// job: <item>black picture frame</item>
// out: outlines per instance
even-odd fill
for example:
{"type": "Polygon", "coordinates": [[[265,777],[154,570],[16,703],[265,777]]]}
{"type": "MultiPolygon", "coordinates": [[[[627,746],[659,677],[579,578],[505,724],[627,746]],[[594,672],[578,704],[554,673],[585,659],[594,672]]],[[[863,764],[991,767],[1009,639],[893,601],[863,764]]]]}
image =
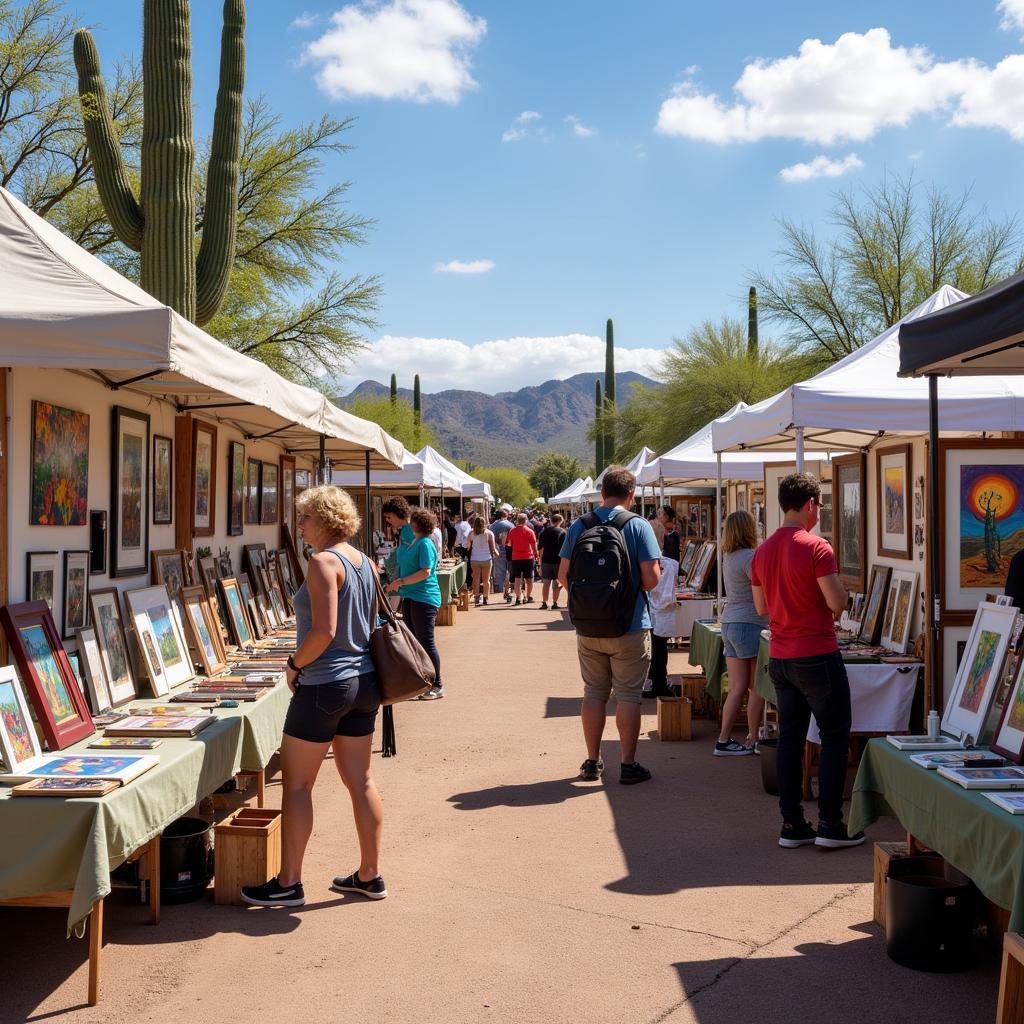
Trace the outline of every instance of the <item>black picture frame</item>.
{"type": "Polygon", "coordinates": [[[149,570],[149,503],[150,415],[122,406],[114,406],[112,412],[111,510],[110,575],[114,578],[148,574],[149,570]],[[139,494],[132,493],[137,486],[139,494]]]}
{"type": "Polygon", "coordinates": [[[227,522],[227,532],[230,537],[242,535],[244,528],[244,511],[246,487],[246,473],[245,446],[242,442],[230,441],[228,448],[228,469],[226,490],[228,499],[227,522]]]}
{"type": "Polygon", "coordinates": [[[167,525],[172,523],[174,506],[174,443],[172,438],[154,433],[152,447],[152,521],[154,525],[167,525]],[[163,453],[166,453],[166,472],[162,475],[163,453]],[[161,500],[161,492],[166,490],[166,506],[161,500]],[[166,480],[161,478],[166,475],[166,480]]]}
{"type": "Polygon", "coordinates": [[[74,639],[79,629],[90,624],[89,590],[89,550],[67,550],[63,553],[62,620],[62,639],[67,640],[74,639]],[[81,573],[81,593],[76,595],[69,582],[73,571],[81,573]],[[76,598],[74,604],[71,598],[76,598]]]}

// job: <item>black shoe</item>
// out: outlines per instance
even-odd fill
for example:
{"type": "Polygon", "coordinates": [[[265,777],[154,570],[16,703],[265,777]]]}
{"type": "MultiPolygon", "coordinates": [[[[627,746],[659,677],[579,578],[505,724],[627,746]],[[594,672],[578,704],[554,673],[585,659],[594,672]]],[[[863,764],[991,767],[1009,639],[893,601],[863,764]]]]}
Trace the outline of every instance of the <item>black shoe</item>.
{"type": "Polygon", "coordinates": [[[506,603],[512,604],[513,598],[511,593],[506,593],[504,596],[506,603]]]}
{"type": "Polygon", "coordinates": [[[778,842],[779,846],[785,848],[796,848],[807,845],[813,845],[816,841],[817,833],[811,824],[805,820],[797,824],[789,823],[783,824],[778,842]]]}
{"type": "Polygon", "coordinates": [[[550,606],[552,610],[558,610],[559,606],[557,602],[552,602],[551,606],[550,606]]]}
{"type": "Polygon", "coordinates": [[[603,760],[599,758],[597,759],[586,759],[580,767],[580,778],[586,781],[595,781],[599,779],[603,773],[604,767],[603,760]]]}
{"type": "Polygon", "coordinates": [[[847,830],[845,823],[828,824],[819,821],[816,837],[814,841],[815,845],[832,849],[858,846],[864,843],[866,838],[863,831],[850,835],[847,830]]]}
{"type": "Polygon", "coordinates": [[[514,605],[516,606],[520,606],[521,602],[518,598],[516,600],[515,598],[514,605]]]}
{"type": "Polygon", "coordinates": [[[288,887],[281,886],[276,877],[268,882],[257,886],[242,886],[240,892],[241,899],[247,904],[255,906],[272,907],[301,907],[305,903],[303,886],[300,882],[288,887]]]}
{"type": "Polygon", "coordinates": [[[332,891],[358,893],[370,899],[381,900],[387,897],[387,891],[383,877],[379,874],[373,879],[369,881],[363,881],[359,878],[358,870],[345,877],[335,877],[331,887],[332,891]]]}
{"type": "Polygon", "coordinates": [[[547,610],[548,606],[547,606],[546,602],[542,602],[539,607],[540,610],[547,610]]]}
{"type": "Polygon", "coordinates": [[[713,756],[743,756],[752,755],[754,751],[753,747],[746,746],[730,738],[727,742],[716,741],[715,747],[713,751],[713,756]]]}
{"type": "Polygon", "coordinates": [[[620,784],[627,785],[637,784],[651,779],[652,775],[650,771],[637,762],[629,764],[622,762],[620,772],[620,784]]]}

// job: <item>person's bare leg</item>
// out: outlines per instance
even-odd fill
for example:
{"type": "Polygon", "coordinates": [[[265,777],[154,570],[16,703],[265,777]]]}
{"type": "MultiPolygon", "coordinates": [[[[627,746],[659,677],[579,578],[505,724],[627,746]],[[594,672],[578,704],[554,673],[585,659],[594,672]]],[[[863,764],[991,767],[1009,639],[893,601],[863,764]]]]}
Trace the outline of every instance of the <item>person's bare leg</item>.
{"type": "Polygon", "coordinates": [[[721,728],[719,742],[725,743],[729,739],[733,726],[741,708],[743,699],[749,688],[752,674],[751,659],[730,658],[726,658],[729,683],[729,692],[723,707],[721,728]]]}
{"type": "Polygon", "coordinates": [[[342,780],[349,792],[360,849],[360,864],[357,876],[363,881],[370,881],[378,876],[383,818],[383,805],[370,770],[373,734],[365,737],[336,737],[333,744],[335,762],[342,780]]]}
{"type": "Polygon", "coordinates": [[[641,722],[641,704],[633,702],[625,702],[621,700],[617,702],[616,723],[619,735],[621,755],[621,763],[626,764],[632,764],[636,759],[636,754],[641,722]]]}
{"type": "Polygon", "coordinates": [[[485,563],[481,568],[481,588],[484,599],[490,598],[491,590],[491,563],[485,563]]]}
{"type": "Polygon", "coordinates": [[[542,603],[547,603],[551,587],[551,581],[545,578],[542,582],[542,603]]]}
{"type": "Polygon", "coordinates": [[[557,580],[553,582],[553,603],[556,604],[558,603],[561,590],[561,585],[557,580]]]}
{"type": "Polygon", "coordinates": [[[534,582],[531,574],[527,578],[525,582],[526,592],[526,598],[532,598],[534,582]]]}
{"type": "Polygon", "coordinates": [[[283,886],[289,886],[301,881],[303,857],[313,826],[312,789],[330,744],[309,742],[285,734],[280,751],[282,789],[281,866],[277,881],[283,886]]]}
{"type": "Polygon", "coordinates": [[[747,716],[748,726],[747,745],[751,745],[757,741],[765,704],[764,698],[755,692],[756,659],[749,659],[750,673],[750,678],[747,702],[747,716]]]}
{"type": "Polygon", "coordinates": [[[596,760],[600,758],[600,746],[607,714],[607,707],[606,702],[592,697],[584,697],[582,702],[581,715],[583,729],[587,751],[587,759],[596,760]]]}

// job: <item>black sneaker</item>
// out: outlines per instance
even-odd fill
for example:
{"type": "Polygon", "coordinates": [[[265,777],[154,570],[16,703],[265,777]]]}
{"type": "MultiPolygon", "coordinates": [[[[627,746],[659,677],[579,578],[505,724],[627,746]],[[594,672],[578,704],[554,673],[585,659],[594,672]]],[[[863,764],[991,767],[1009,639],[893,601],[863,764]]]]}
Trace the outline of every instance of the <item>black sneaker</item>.
{"type": "Polygon", "coordinates": [[[335,877],[332,884],[331,889],[338,892],[351,892],[358,893],[372,900],[381,900],[387,897],[387,891],[383,877],[379,874],[373,879],[369,881],[363,881],[359,878],[358,870],[345,877],[335,877]]]}
{"type": "Polygon", "coordinates": [[[599,758],[597,759],[587,759],[580,765],[580,778],[586,781],[597,781],[603,773],[604,767],[603,760],[599,758]]]}
{"type": "Polygon", "coordinates": [[[506,593],[504,596],[506,603],[512,604],[513,598],[511,593],[506,593]]]}
{"type": "Polygon", "coordinates": [[[845,823],[828,824],[819,821],[815,842],[815,845],[830,849],[858,846],[864,843],[866,838],[863,831],[850,835],[847,830],[845,823]]]}
{"type": "Polygon", "coordinates": [[[629,763],[621,763],[620,776],[620,784],[627,785],[637,784],[651,779],[652,775],[650,771],[644,767],[638,762],[629,763]]]}
{"type": "Polygon", "coordinates": [[[301,907],[305,903],[303,886],[300,882],[287,887],[281,886],[276,877],[268,882],[257,886],[242,886],[240,892],[241,898],[246,904],[265,907],[301,907]]]}
{"type": "Polygon", "coordinates": [[[531,596],[530,596],[526,598],[525,599],[524,603],[533,603],[535,599],[531,596]]]}
{"type": "Polygon", "coordinates": [[[809,822],[805,820],[797,824],[789,823],[783,824],[778,842],[779,846],[785,848],[795,848],[816,843],[818,834],[809,822]]]}
{"type": "Polygon", "coordinates": [[[754,749],[744,745],[731,738],[727,742],[716,741],[715,747],[713,751],[713,756],[719,757],[726,756],[745,756],[754,754],[754,749]]]}
{"type": "Polygon", "coordinates": [[[552,602],[551,606],[550,606],[552,610],[558,610],[559,606],[557,602],[552,602]]]}
{"type": "Polygon", "coordinates": [[[540,610],[547,610],[548,607],[546,602],[542,602],[539,607],[540,610]]]}
{"type": "Polygon", "coordinates": [[[521,602],[519,599],[515,599],[514,604],[516,606],[520,606],[521,602]]]}

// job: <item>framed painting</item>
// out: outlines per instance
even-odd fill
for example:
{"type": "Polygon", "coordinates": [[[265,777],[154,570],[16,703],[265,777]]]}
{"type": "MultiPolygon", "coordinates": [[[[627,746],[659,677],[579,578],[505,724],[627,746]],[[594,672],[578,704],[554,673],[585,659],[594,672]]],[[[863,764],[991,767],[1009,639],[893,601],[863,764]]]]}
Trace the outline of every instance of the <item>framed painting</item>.
{"type": "Polygon", "coordinates": [[[0,670],[0,750],[6,770],[11,774],[17,773],[22,766],[43,755],[25,697],[14,666],[2,666],[0,670]]]}
{"type": "Polygon", "coordinates": [[[289,614],[285,606],[278,584],[273,581],[269,596],[270,606],[277,618],[279,627],[286,625],[289,614]]]}
{"type": "Polygon", "coordinates": [[[309,489],[311,485],[311,472],[307,469],[297,469],[295,473],[295,496],[296,498],[305,490],[309,489]]]}
{"type": "Polygon", "coordinates": [[[746,483],[738,483],[736,486],[736,511],[748,511],[748,497],[749,491],[746,483]]]}
{"type": "Polygon", "coordinates": [[[288,553],[289,562],[291,566],[293,579],[298,586],[304,581],[304,575],[302,565],[299,558],[294,539],[294,532],[286,523],[282,529],[284,545],[288,553]]]}
{"type": "Polygon", "coordinates": [[[292,599],[298,588],[293,575],[287,550],[282,548],[277,551],[277,558],[278,572],[284,594],[290,606],[292,603],[292,599]]]}
{"type": "Polygon", "coordinates": [[[193,419],[192,440],[192,473],[191,488],[192,530],[193,536],[212,536],[215,531],[216,466],[217,428],[208,423],[193,419]]]}
{"type": "Polygon", "coordinates": [[[833,543],[840,579],[848,591],[861,592],[865,589],[866,575],[866,507],[865,498],[866,476],[866,460],[864,454],[856,454],[832,459],[833,475],[832,491],[833,513],[833,543]]]}
{"type": "MultiPolygon", "coordinates": [[[[796,462],[784,462],[780,463],[764,463],[764,539],[768,539],[781,524],[783,517],[778,500],[778,489],[780,481],[785,477],[796,472],[796,462]]],[[[804,472],[815,476],[820,482],[822,478],[822,463],[818,461],[805,460],[804,472]]],[[[821,536],[820,522],[810,532],[821,536]]]]}
{"type": "Polygon", "coordinates": [[[184,551],[171,549],[151,552],[152,574],[153,584],[162,584],[166,587],[171,600],[180,606],[182,588],[187,585],[186,572],[186,556],[184,551]]]}
{"type": "Polygon", "coordinates": [[[952,691],[946,703],[942,719],[942,730],[952,736],[966,736],[975,741],[980,738],[992,702],[998,689],[1017,610],[1013,607],[983,602],[978,607],[957,672],[952,691]]]}
{"type": "Polygon", "coordinates": [[[1002,593],[1011,559],[1024,545],[1024,448],[1020,441],[1004,440],[957,439],[940,441],[939,503],[941,548],[939,589],[943,612],[963,613],[960,618],[968,620],[988,592],[1002,593]]]}
{"type": "Polygon", "coordinates": [[[242,597],[243,604],[247,610],[250,624],[258,640],[262,639],[266,632],[263,621],[256,604],[248,574],[242,572],[237,578],[242,597]]]}
{"type": "Polygon", "coordinates": [[[243,517],[246,492],[246,481],[245,446],[241,442],[231,441],[228,448],[228,488],[227,532],[229,536],[237,536],[243,533],[243,517]]]}
{"type": "Polygon", "coordinates": [[[295,456],[281,455],[280,460],[280,473],[279,477],[280,489],[280,518],[282,525],[294,531],[295,471],[295,456]]]}
{"type": "Polygon", "coordinates": [[[877,552],[879,556],[903,559],[911,559],[912,537],[912,445],[906,444],[876,450],[876,488],[877,552]]]}
{"type": "Polygon", "coordinates": [[[680,576],[687,580],[693,564],[694,559],[700,546],[696,541],[689,541],[682,553],[680,567],[680,576]]]}
{"type": "Polygon", "coordinates": [[[101,661],[110,691],[111,705],[117,707],[137,697],[137,688],[129,652],[121,611],[119,593],[116,587],[90,591],[89,600],[101,661]]]}
{"type": "Polygon", "coordinates": [[[268,567],[266,545],[262,543],[243,545],[242,570],[248,574],[257,593],[266,596],[268,591],[265,572],[268,567]]]}
{"type": "Polygon", "coordinates": [[[54,598],[57,561],[57,551],[44,551],[42,552],[28,552],[26,573],[27,587],[27,598],[28,602],[39,601],[45,601],[52,612],[54,598]]]}
{"type": "Polygon", "coordinates": [[[236,579],[230,578],[218,580],[224,602],[228,610],[228,618],[229,628],[234,642],[241,647],[246,647],[252,644],[254,638],[242,600],[242,595],[236,579]]]}
{"type": "Polygon", "coordinates": [[[1024,764],[1024,658],[1019,658],[992,744],[992,751],[1017,764],[1024,764]]]}
{"type": "Polygon", "coordinates": [[[182,595],[185,611],[184,619],[186,632],[190,634],[204,672],[208,676],[222,672],[226,667],[226,660],[218,628],[211,620],[208,599],[201,585],[183,588],[182,595]]]}
{"type": "Polygon", "coordinates": [[[87,524],[88,502],[88,474],[90,417],[86,414],[34,399],[32,403],[32,421],[33,425],[30,496],[30,525],[78,526],[87,524]]]}
{"type": "Polygon", "coordinates": [[[149,440],[150,416],[131,409],[115,405],[113,412],[112,452],[111,543],[111,577],[142,575],[148,571],[148,516],[147,484],[150,477],[148,464],[150,447],[149,440]]]}
{"type": "Polygon", "coordinates": [[[154,525],[171,524],[173,516],[173,440],[169,437],[153,434],[152,470],[153,474],[152,489],[152,521],[154,525]]]}
{"type": "Polygon", "coordinates": [[[260,523],[265,525],[278,523],[278,468],[276,464],[263,462],[261,466],[260,483],[260,523]]]}
{"type": "Polygon", "coordinates": [[[880,565],[872,567],[858,638],[866,644],[873,646],[879,643],[884,616],[885,606],[891,572],[891,567],[880,565]]]}
{"type": "Polygon", "coordinates": [[[222,578],[231,577],[235,575],[229,550],[226,547],[217,558],[218,566],[218,578],[222,578]]]}
{"type": "Polygon", "coordinates": [[[46,743],[51,750],[60,750],[81,739],[94,733],[95,729],[84,694],[79,688],[57,632],[51,613],[44,601],[0,606],[0,619],[15,663],[27,690],[46,743]]]}
{"type": "Polygon", "coordinates": [[[244,520],[246,524],[259,525],[260,509],[260,475],[261,463],[259,459],[250,458],[246,459],[246,474],[244,520]]]}
{"type": "Polygon", "coordinates": [[[89,551],[64,551],[62,635],[64,639],[72,639],[77,630],[88,624],[89,620],[88,593],[89,567],[89,551]]]}
{"type": "Polygon", "coordinates": [[[93,713],[98,715],[111,709],[112,703],[109,686],[105,674],[95,626],[86,626],[77,630],[77,644],[84,675],[88,697],[93,713]]]}
{"type": "Polygon", "coordinates": [[[901,654],[906,653],[909,641],[918,581],[918,573],[911,570],[894,569],[891,574],[880,639],[881,646],[901,654]]]}
{"type": "Polygon", "coordinates": [[[130,619],[145,656],[144,660],[150,673],[154,696],[164,696],[169,689],[195,677],[185,639],[180,630],[166,587],[161,584],[125,592],[125,597],[130,619]]]}

